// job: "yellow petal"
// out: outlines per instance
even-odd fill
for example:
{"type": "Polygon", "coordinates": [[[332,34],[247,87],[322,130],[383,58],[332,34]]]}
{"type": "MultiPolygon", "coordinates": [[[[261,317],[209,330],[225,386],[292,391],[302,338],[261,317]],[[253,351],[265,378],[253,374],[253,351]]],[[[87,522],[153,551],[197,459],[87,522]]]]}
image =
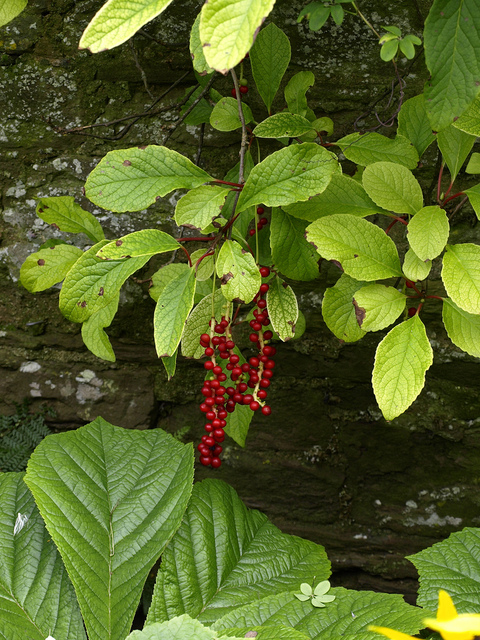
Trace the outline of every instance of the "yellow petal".
{"type": "Polygon", "coordinates": [[[443,590],[439,590],[439,601],[437,613],[437,621],[444,621],[451,620],[457,617],[457,612],[452,600],[448,593],[443,590]]]}
{"type": "Polygon", "coordinates": [[[373,626],[369,626],[368,628],[370,631],[374,631],[385,636],[391,640],[419,640],[411,636],[390,628],[373,626]]]}
{"type": "Polygon", "coordinates": [[[424,623],[430,628],[439,632],[444,640],[471,640],[480,634],[480,614],[459,614],[456,618],[448,620],[424,619],[424,623]]]}

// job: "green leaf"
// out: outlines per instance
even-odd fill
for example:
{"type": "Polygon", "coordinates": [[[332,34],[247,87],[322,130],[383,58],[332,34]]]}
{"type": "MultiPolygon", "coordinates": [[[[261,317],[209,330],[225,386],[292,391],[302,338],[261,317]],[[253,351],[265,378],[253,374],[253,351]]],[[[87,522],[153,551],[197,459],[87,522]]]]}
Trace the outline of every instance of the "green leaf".
{"type": "Polygon", "coordinates": [[[418,314],[394,327],[377,346],[372,380],[374,392],[379,406],[386,420],[390,421],[403,413],[417,397],[423,388],[425,381],[425,373],[433,362],[433,353],[423,324],[418,314]]]}
{"type": "Polygon", "coordinates": [[[200,12],[196,18],[191,30],[190,37],[190,53],[192,58],[193,66],[196,72],[202,75],[211,74],[213,70],[206,61],[201,41],[199,28],[200,24],[200,12]]]}
{"type": "Polygon", "coordinates": [[[200,37],[207,63],[213,68],[225,74],[243,59],[252,46],[255,34],[274,6],[276,0],[237,0],[233,3],[229,0],[211,0],[204,4],[201,11],[200,28],[200,37]]]}
{"type": "Polygon", "coordinates": [[[77,233],[85,233],[94,243],[104,239],[104,232],[99,222],[90,212],[86,211],[76,204],[73,197],[63,196],[40,198],[36,208],[36,213],[42,220],[64,232],[77,233]]]}
{"type": "Polygon", "coordinates": [[[423,206],[423,194],[420,185],[411,172],[398,164],[390,162],[380,162],[367,166],[363,172],[362,183],[367,193],[377,205],[400,214],[414,214],[423,206]]]}
{"type": "Polygon", "coordinates": [[[168,381],[170,381],[173,377],[175,375],[178,351],[178,346],[173,355],[166,357],[162,357],[161,360],[167,374],[168,381]]]}
{"type": "Polygon", "coordinates": [[[410,60],[414,58],[415,56],[415,50],[414,45],[412,41],[406,37],[406,38],[399,41],[399,47],[403,54],[410,60]]]}
{"type": "Polygon", "coordinates": [[[253,77],[258,91],[267,108],[270,114],[272,104],[279,87],[284,74],[289,64],[291,56],[291,49],[289,40],[285,33],[274,24],[272,22],[260,31],[250,51],[250,60],[253,77]]]}
{"type": "Polygon", "coordinates": [[[451,341],[458,347],[467,353],[475,357],[480,357],[480,315],[471,314],[463,310],[448,298],[443,298],[443,311],[442,316],[446,331],[451,341]]]}
{"type": "Polygon", "coordinates": [[[417,281],[426,279],[430,272],[432,264],[430,260],[422,261],[414,252],[411,248],[405,254],[403,266],[403,271],[406,278],[415,282],[417,281]]]}
{"type": "Polygon", "coordinates": [[[108,152],[105,156],[90,174],[85,185],[85,196],[99,206],[117,212],[138,211],[147,207],[163,196],[176,189],[191,189],[214,179],[181,154],[162,146],[151,145],[144,147],[136,147],[108,152]]]}
{"type": "Polygon", "coordinates": [[[310,87],[314,85],[315,81],[314,74],[310,71],[302,71],[297,73],[291,78],[286,86],[284,91],[288,109],[291,113],[306,117],[308,108],[306,94],[310,87]]]}
{"type": "Polygon", "coordinates": [[[22,12],[27,5],[27,0],[0,0],[0,27],[4,26],[22,12]]]}
{"type": "Polygon", "coordinates": [[[433,260],[442,252],[448,240],[450,229],[449,222],[445,211],[438,206],[429,206],[421,209],[410,221],[407,227],[407,236],[410,246],[418,257],[423,261],[433,260]]]}
{"type": "MultiPolygon", "coordinates": [[[[236,405],[235,410],[226,417],[227,424],[225,428],[225,433],[237,443],[240,447],[245,447],[246,438],[248,434],[249,428],[254,415],[254,413],[249,406],[241,405],[236,405]]],[[[223,360],[222,362],[219,364],[223,364],[223,360]]]]}
{"type": "Polygon", "coordinates": [[[191,261],[194,267],[196,266],[196,262],[201,258],[203,258],[196,269],[196,277],[197,283],[202,282],[209,280],[212,275],[214,271],[214,255],[207,255],[207,257],[203,257],[209,250],[206,248],[202,248],[190,254],[191,261]]]}
{"type": "Polygon", "coordinates": [[[399,41],[396,39],[392,39],[385,42],[382,46],[380,50],[380,56],[383,61],[389,61],[393,59],[397,53],[399,45],[399,41]]]}
{"type": "Polygon", "coordinates": [[[72,269],[67,274],[60,293],[59,304],[61,312],[65,317],[74,322],[83,322],[93,314],[116,298],[121,287],[129,276],[142,267],[148,260],[150,256],[144,256],[118,261],[101,260],[96,254],[108,241],[102,240],[80,256],[72,269]]]}
{"type": "Polygon", "coordinates": [[[367,194],[362,185],[357,181],[341,173],[334,173],[326,189],[320,194],[314,196],[305,202],[294,203],[283,207],[290,215],[309,221],[313,221],[321,217],[336,214],[348,214],[363,217],[380,213],[385,213],[385,210],[375,204],[367,194]]]}
{"type": "Polygon", "coordinates": [[[128,633],[148,574],[180,523],[190,496],[193,477],[193,451],[191,445],[183,445],[159,429],[143,431],[124,429],[111,425],[100,417],[93,422],[72,432],[49,436],[40,443],[30,459],[25,480],[33,494],[51,537],[57,546],[74,585],[88,634],[92,638],[123,639],[128,633]]]}
{"type": "Polygon", "coordinates": [[[440,589],[446,590],[452,598],[459,613],[470,613],[478,610],[480,603],[480,568],[478,552],[480,545],[480,528],[465,528],[461,531],[453,533],[446,539],[408,558],[418,570],[420,583],[418,602],[422,606],[436,610],[438,603],[438,594],[440,589]]]}
{"type": "Polygon", "coordinates": [[[273,328],[281,340],[285,342],[293,338],[295,331],[295,327],[298,316],[298,304],[295,294],[290,286],[289,286],[277,276],[269,282],[269,289],[266,297],[269,316],[273,328]]]}
{"type": "Polygon", "coordinates": [[[480,154],[478,153],[472,153],[466,168],[465,167],[465,172],[468,174],[479,174],[480,172],[480,154]]]}
{"type": "Polygon", "coordinates": [[[378,634],[367,629],[369,625],[374,624],[394,628],[408,634],[415,634],[424,627],[422,620],[427,614],[423,609],[406,604],[402,596],[361,591],[348,590],[340,587],[331,589],[330,594],[336,596],[335,600],[322,609],[314,608],[309,601],[299,602],[294,593],[285,593],[271,596],[236,609],[216,622],[212,627],[220,632],[224,629],[260,625],[267,627],[279,624],[292,626],[297,630],[304,633],[312,640],[334,640],[340,637],[350,640],[377,640],[378,634]]]}
{"type": "Polygon", "coordinates": [[[152,275],[152,285],[149,289],[149,294],[153,300],[157,301],[161,293],[169,282],[182,274],[186,274],[189,270],[189,266],[184,263],[171,263],[161,267],[152,275]]]}
{"type": "Polygon", "coordinates": [[[480,221],[480,184],[478,184],[465,191],[465,193],[468,197],[471,205],[474,210],[477,217],[480,221]]]}
{"type": "Polygon", "coordinates": [[[433,129],[439,131],[452,123],[456,117],[460,116],[473,101],[477,95],[479,89],[478,82],[480,75],[480,41],[477,36],[480,31],[480,8],[476,0],[435,0],[425,23],[424,42],[426,63],[431,75],[431,80],[427,83],[425,91],[427,110],[433,129]]]}
{"type": "Polygon", "coordinates": [[[139,29],[158,15],[170,4],[173,0],[143,0],[133,3],[129,0],[108,0],[95,15],[84,32],[79,43],[79,49],[88,48],[92,53],[96,53],[113,48],[123,43],[136,33],[139,29]]]}
{"type": "MultiPolygon", "coordinates": [[[[162,623],[157,623],[146,625],[142,631],[137,630],[128,635],[125,640],[218,640],[218,634],[186,614],[184,614],[162,623]]],[[[233,640],[244,640],[239,637],[233,637],[233,640]]]]}
{"type": "Polygon", "coordinates": [[[374,132],[370,132],[364,134],[354,133],[346,136],[335,143],[340,147],[346,158],[362,166],[367,166],[374,163],[383,162],[395,163],[403,166],[409,169],[416,169],[419,158],[417,152],[411,141],[398,134],[394,140],[374,132]]]}
{"type": "Polygon", "coordinates": [[[150,257],[154,255],[171,251],[178,250],[180,245],[173,237],[166,233],[156,229],[145,229],[131,233],[107,244],[98,251],[97,257],[110,260],[119,260],[125,258],[133,258],[146,256],[150,257]]]}
{"type": "Polygon", "coordinates": [[[108,336],[103,329],[110,325],[117,311],[119,302],[119,293],[107,306],[100,309],[86,320],[82,325],[81,333],[84,344],[94,355],[104,360],[111,362],[115,362],[116,358],[108,336]]]}
{"type": "Polygon", "coordinates": [[[477,137],[464,132],[451,125],[438,133],[437,140],[440,151],[447,166],[450,172],[451,182],[454,181],[463,164],[471,150],[477,137]]]}
{"type": "Polygon", "coordinates": [[[195,272],[193,268],[189,269],[168,282],[160,294],[158,298],[154,316],[154,335],[156,350],[159,357],[168,357],[173,355],[180,342],[186,320],[193,306],[195,290],[195,272]]]}
{"type": "Polygon", "coordinates": [[[480,314],[480,246],[469,243],[463,244],[447,245],[445,254],[443,258],[442,279],[448,295],[461,309],[473,314],[480,314]]]}
{"type": "Polygon", "coordinates": [[[306,200],[311,196],[321,192],[326,188],[338,166],[336,158],[324,148],[316,144],[310,143],[304,143],[287,147],[273,153],[253,168],[244,186],[239,198],[236,211],[241,212],[250,206],[262,203],[267,206],[280,206],[306,200]]]}
{"type": "Polygon", "coordinates": [[[321,117],[311,122],[311,127],[317,132],[324,132],[328,135],[332,135],[334,130],[334,124],[331,118],[325,117],[321,117]]]}
{"type": "Polygon", "coordinates": [[[346,214],[328,216],[315,221],[306,228],[307,239],[325,259],[339,262],[344,272],[356,279],[370,281],[378,279],[401,276],[400,262],[395,244],[385,232],[375,225],[361,218],[346,214]]]}
{"type": "Polygon", "coordinates": [[[221,638],[234,636],[239,636],[240,638],[251,637],[255,637],[255,640],[309,640],[309,637],[302,633],[293,629],[292,627],[278,624],[266,627],[256,626],[228,629],[223,630],[221,638]],[[247,636],[247,632],[255,633],[255,636],[251,635],[247,636]]]}
{"type": "Polygon", "coordinates": [[[353,302],[353,297],[366,283],[349,277],[348,275],[342,274],[340,278],[334,286],[326,289],[323,300],[322,307],[322,315],[327,326],[337,338],[345,342],[354,342],[360,340],[366,333],[360,329],[356,318],[355,309],[353,302]]]}
{"type": "Polygon", "coordinates": [[[467,110],[462,113],[458,119],[453,122],[453,125],[465,132],[476,136],[480,136],[480,97],[477,97],[467,109],[467,110]]]}
{"type": "Polygon", "coordinates": [[[398,117],[398,133],[412,142],[418,153],[419,157],[421,157],[430,144],[435,140],[427,113],[424,94],[420,94],[404,102],[401,107],[398,117]]]}
{"type": "Polygon", "coordinates": [[[305,117],[287,112],[283,112],[271,116],[256,126],[252,133],[259,138],[275,138],[290,137],[295,138],[302,135],[307,132],[312,130],[312,125],[305,117]]]}
{"type": "Polygon", "coordinates": [[[27,257],[20,270],[20,280],[23,286],[29,291],[33,293],[47,289],[63,280],[72,267],[83,254],[82,250],[74,246],[65,244],[58,244],[32,254],[27,257]]]}
{"type": "Polygon", "coordinates": [[[393,287],[380,284],[374,284],[363,287],[355,293],[353,303],[355,307],[355,312],[358,324],[363,331],[376,331],[384,329],[393,323],[401,314],[405,310],[406,296],[393,287]]]}
{"type": "Polygon", "coordinates": [[[236,241],[226,240],[222,246],[217,258],[216,267],[217,276],[221,279],[221,286],[224,297],[230,301],[237,300],[247,303],[251,302],[253,298],[259,290],[261,282],[261,277],[258,268],[252,255],[241,247],[236,241]]]}
{"type": "Polygon", "coordinates": [[[309,281],[319,277],[318,255],[311,245],[305,238],[306,222],[293,218],[278,208],[273,208],[271,216],[271,232],[270,239],[273,261],[280,272],[287,277],[296,280],[309,281]]]}
{"type": "Polygon", "coordinates": [[[21,473],[5,473],[0,475],[0,500],[2,507],[0,526],[0,636],[6,640],[44,640],[50,634],[71,640],[86,640],[82,619],[73,588],[56,547],[51,543],[49,534],[34,502],[33,497],[25,484],[21,473]]]}
{"type": "Polygon", "coordinates": [[[182,338],[181,350],[183,357],[199,359],[203,357],[205,349],[199,343],[199,336],[203,333],[209,333],[210,329],[209,323],[212,317],[212,295],[214,295],[214,308],[215,318],[218,323],[221,319],[226,302],[221,289],[217,289],[214,294],[210,294],[206,296],[197,304],[188,317],[185,324],[185,329],[182,338]]]}
{"type": "Polygon", "coordinates": [[[188,191],[177,203],[175,213],[175,220],[177,225],[195,229],[205,229],[209,224],[214,223],[215,219],[220,216],[226,198],[229,192],[227,189],[219,186],[210,186],[204,185],[188,191]]]}
{"type": "Polygon", "coordinates": [[[344,12],[343,8],[339,5],[338,5],[333,4],[330,8],[330,12],[333,19],[337,26],[341,25],[343,21],[344,17],[344,12]]]}
{"type": "MultiPolygon", "coordinates": [[[[186,116],[184,120],[185,124],[195,126],[210,122],[210,117],[213,110],[213,105],[204,98],[200,98],[200,100],[186,116]]],[[[204,87],[198,85],[196,89],[191,93],[186,102],[180,109],[180,114],[183,115],[193,104],[200,96],[204,87]]],[[[185,97],[187,96],[194,87],[189,87],[185,89],[185,97]]],[[[217,99],[213,99],[212,94],[214,90],[210,89],[209,95],[210,99],[216,103],[217,99]]],[[[217,98],[221,100],[221,95],[217,98]]],[[[202,75],[197,77],[202,78],[202,75]]]]}
{"type": "MultiPolygon", "coordinates": [[[[238,104],[237,100],[231,97],[223,97],[214,107],[210,117],[210,123],[212,127],[220,131],[231,131],[240,128],[242,125],[240,120],[238,104]]],[[[249,106],[246,103],[242,102],[242,109],[245,120],[245,124],[249,123],[253,120],[253,116],[249,106]]]]}
{"type": "MultiPolygon", "coordinates": [[[[146,624],[163,621],[181,613],[187,613],[206,625],[230,611],[244,604],[259,601],[266,596],[294,590],[300,582],[327,578],[330,573],[330,564],[322,547],[306,540],[282,533],[260,512],[247,509],[231,486],[219,480],[205,480],[194,485],[192,496],[182,524],[163,555],[146,624]]],[[[241,626],[233,624],[223,627],[241,626]]]]}

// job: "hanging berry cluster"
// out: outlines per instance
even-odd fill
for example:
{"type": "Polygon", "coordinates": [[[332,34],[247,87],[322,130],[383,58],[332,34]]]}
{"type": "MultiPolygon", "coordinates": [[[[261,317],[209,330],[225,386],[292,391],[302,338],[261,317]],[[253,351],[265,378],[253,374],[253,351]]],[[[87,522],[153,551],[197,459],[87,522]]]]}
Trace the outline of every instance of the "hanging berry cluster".
{"type": "MultiPolygon", "coordinates": [[[[248,362],[240,364],[240,356],[234,352],[235,346],[231,333],[231,320],[223,317],[220,323],[211,320],[211,335],[205,333],[200,336],[200,344],[205,350],[207,359],[203,366],[211,375],[204,381],[202,393],[205,398],[199,408],[205,415],[206,420],[205,429],[206,433],[197,448],[200,453],[200,464],[217,468],[221,466],[220,455],[223,449],[221,445],[225,438],[226,417],[239,405],[248,406],[253,411],[260,410],[265,417],[271,414],[271,407],[265,403],[275,364],[272,358],[276,352],[275,347],[267,344],[273,337],[272,331],[266,328],[270,323],[265,296],[270,287],[267,283],[262,283],[254,299],[253,319],[249,322],[252,329],[249,340],[258,347],[258,354],[250,358],[248,362]],[[229,373],[232,386],[224,387],[228,376],[217,362],[217,357],[228,361],[225,368],[229,373]]],[[[260,267],[260,275],[266,279],[270,274],[269,267],[260,267]]]]}
{"type": "Polygon", "coordinates": [[[262,217],[265,211],[263,207],[259,206],[258,208],[257,206],[257,215],[258,217],[255,222],[255,228],[250,229],[248,234],[252,237],[254,236],[256,232],[260,231],[264,226],[268,224],[268,220],[266,217],[262,217]]]}

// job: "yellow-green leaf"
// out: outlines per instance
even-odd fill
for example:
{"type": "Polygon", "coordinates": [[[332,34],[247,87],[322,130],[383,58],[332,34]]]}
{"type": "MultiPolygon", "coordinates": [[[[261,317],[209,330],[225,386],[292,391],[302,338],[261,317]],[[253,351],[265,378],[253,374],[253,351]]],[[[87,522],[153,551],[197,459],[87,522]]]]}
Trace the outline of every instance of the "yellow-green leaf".
{"type": "Polygon", "coordinates": [[[216,267],[217,275],[221,280],[221,284],[224,297],[229,301],[238,300],[248,304],[259,290],[261,282],[261,277],[257,266],[255,260],[250,252],[243,249],[236,241],[230,240],[226,240],[222,246],[217,258],[216,267]]]}
{"type": "Polygon", "coordinates": [[[442,279],[448,295],[461,309],[473,314],[480,314],[480,246],[470,243],[465,244],[447,245],[445,254],[443,258],[442,279]]]}

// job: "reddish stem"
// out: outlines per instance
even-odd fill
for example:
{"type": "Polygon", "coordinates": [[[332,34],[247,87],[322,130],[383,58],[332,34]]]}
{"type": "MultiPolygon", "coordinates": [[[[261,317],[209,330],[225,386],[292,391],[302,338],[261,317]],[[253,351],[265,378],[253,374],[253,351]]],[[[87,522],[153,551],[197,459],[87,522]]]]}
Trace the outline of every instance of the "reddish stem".
{"type": "Polygon", "coordinates": [[[397,222],[399,222],[405,225],[406,227],[408,224],[408,222],[401,217],[398,217],[396,215],[390,224],[385,231],[386,234],[389,235],[388,234],[392,228],[396,223],[397,222]]]}
{"type": "Polygon", "coordinates": [[[443,174],[443,169],[444,165],[442,164],[440,168],[439,173],[437,184],[437,202],[440,203],[441,187],[441,182],[443,174]]]}
{"type": "Polygon", "coordinates": [[[213,180],[213,182],[221,184],[223,184],[240,188],[244,188],[242,187],[244,186],[238,183],[230,182],[217,179],[213,180]]]}
{"type": "Polygon", "coordinates": [[[451,190],[453,186],[453,181],[452,181],[449,186],[445,194],[444,195],[444,201],[445,203],[445,198],[447,197],[451,190]]]}
{"type": "Polygon", "coordinates": [[[193,266],[192,263],[191,258],[189,253],[186,249],[186,248],[181,245],[182,250],[184,251],[187,256],[189,262],[189,266],[191,267],[193,266]]]}
{"type": "Polygon", "coordinates": [[[433,295],[427,295],[426,294],[425,299],[436,299],[442,301],[443,301],[443,298],[439,296],[433,295]]]}
{"type": "Polygon", "coordinates": [[[447,203],[452,200],[458,197],[465,195],[464,192],[459,192],[445,199],[444,200],[442,204],[441,208],[444,208],[447,203]]]}
{"type": "Polygon", "coordinates": [[[178,242],[197,241],[211,241],[214,239],[211,237],[186,237],[182,238],[178,238],[177,240],[178,242]]]}

